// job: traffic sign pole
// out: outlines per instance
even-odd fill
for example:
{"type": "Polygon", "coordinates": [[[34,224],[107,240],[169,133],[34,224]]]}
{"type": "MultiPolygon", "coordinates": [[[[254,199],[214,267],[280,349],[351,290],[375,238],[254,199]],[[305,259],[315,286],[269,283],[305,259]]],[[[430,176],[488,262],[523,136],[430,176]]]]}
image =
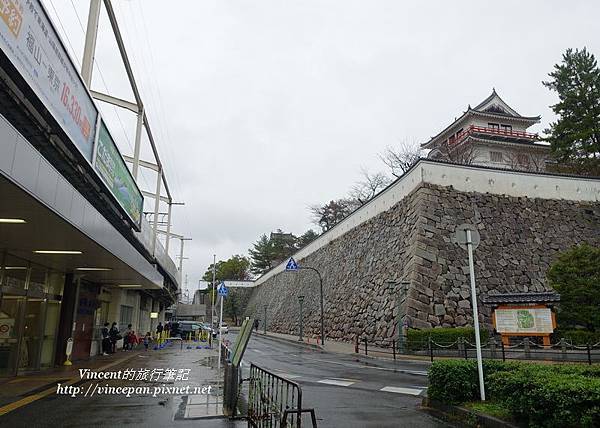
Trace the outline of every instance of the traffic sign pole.
{"type": "Polygon", "coordinates": [[[222,337],[222,331],[221,331],[223,312],[223,303],[224,297],[222,294],[220,297],[221,302],[220,303],[220,308],[219,329],[219,350],[218,367],[218,371],[220,374],[221,357],[222,337]]]}
{"type": "Polygon", "coordinates": [[[223,299],[228,295],[228,290],[225,286],[223,282],[221,282],[217,289],[218,296],[220,297],[220,312],[218,328],[218,335],[219,339],[218,344],[219,349],[218,358],[218,372],[220,372],[221,360],[222,333],[222,329],[223,307],[223,299]]]}
{"type": "Polygon", "coordinates": [[[475,336],[476,344],[477,362],[479,379],[480,393],[481,401],[485,401],[485,393],[483,373],[482,360],[481,344],[478,314],[478,308],[476,292],[474,267],[473,254],[473,243],[471,234],[471,230],[467,229],[466,231],[466,240],[469,262],[471,293],[474,322],[475,336]]]}

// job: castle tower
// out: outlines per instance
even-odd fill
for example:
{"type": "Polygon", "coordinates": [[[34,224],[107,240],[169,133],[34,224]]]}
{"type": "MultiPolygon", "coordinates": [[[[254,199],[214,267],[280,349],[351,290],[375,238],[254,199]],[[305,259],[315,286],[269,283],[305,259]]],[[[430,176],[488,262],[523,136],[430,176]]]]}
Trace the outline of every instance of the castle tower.
{"type": "Polygon", "coordinates": [[[540,116],[529,117],[522,116],[501,99],[494,89],[491,95],[474,108],[468,107],[466,111],[451,124],[427,142],[421,145],[422,148],[431,150],[427,156],[432,159],[439,159],[462,164],[469,164],[503,168],[533,171],[545,171],[546,163],[549,152],[549,145],[542,142],[537,134],[527,132],[528,128],[540,121],[540,116]]]}

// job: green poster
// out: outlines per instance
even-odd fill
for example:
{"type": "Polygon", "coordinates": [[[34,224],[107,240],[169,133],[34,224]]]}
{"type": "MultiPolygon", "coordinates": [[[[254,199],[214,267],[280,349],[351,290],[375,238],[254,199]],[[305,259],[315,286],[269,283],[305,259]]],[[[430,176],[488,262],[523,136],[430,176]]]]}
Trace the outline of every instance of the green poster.
{"type": "Polygon", "coordinates": [[[117,200],[139,229],[143,207],[143,197],[128,169],[105,125],[102,121],[99,132],[95,164],[96,170],[117,200]]]}

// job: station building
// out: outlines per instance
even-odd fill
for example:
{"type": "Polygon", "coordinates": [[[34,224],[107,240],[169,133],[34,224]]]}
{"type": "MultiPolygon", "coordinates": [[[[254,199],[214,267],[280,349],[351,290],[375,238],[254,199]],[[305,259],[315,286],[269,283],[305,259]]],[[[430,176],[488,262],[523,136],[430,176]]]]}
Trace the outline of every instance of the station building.
{"type": "Polygon", "coordinates": [[[164,319],[164,309],[176,301],[180,280],[180,272],[157,237],[157,226],[148,224],[143,214],[144,197],[123,159],[97,106],[40,1],[15,2],[9,18],[2,14],[0,21],[0,376],[5,377],[49,368],[64,363],[68,339],[73,339],[71,360],[86,359],[101,352],[100,329],[105,322],[116,322],[122,331],[129,324],[141,335],[154,330],[157,323],[164,319]]]}

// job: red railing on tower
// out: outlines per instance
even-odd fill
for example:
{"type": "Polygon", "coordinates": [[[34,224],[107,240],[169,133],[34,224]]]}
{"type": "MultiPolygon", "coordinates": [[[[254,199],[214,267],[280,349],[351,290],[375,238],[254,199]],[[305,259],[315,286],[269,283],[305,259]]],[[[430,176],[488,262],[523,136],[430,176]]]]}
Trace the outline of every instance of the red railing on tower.
{"type": "Polygon", "coordinates": [[[520,139],[535,140],[539,138],[538,134],[529,133],[524,131],[516,131],[503,129],[484,127],[471,125],[465,130],[464,130],[455,136],[450,137],[449,140],[450,144],[457,144],[462,141],[469,136],[473,134],[480,133],[501,136],[518,138],[520,139]]]}

